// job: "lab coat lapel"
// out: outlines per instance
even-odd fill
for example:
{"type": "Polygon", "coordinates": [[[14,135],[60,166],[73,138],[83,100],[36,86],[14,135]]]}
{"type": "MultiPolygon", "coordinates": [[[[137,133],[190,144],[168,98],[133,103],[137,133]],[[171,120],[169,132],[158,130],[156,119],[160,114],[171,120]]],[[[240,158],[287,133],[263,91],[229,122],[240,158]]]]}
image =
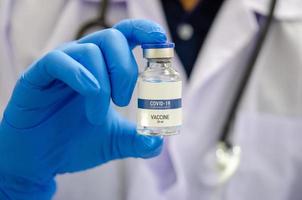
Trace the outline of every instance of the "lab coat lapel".
{"type": "MultiPolygon", "coordinates": [[[[284,1],[278,0],[277,5],[274,16],[278,19],[281,20],[301,20],[302,18],[302,1],[300,0],[288,0],[284,1]]],[[[244,0],[247,6],[254,10],[263,15],[268,15],[269,7],[271,0],[244,0]]]]}
{"type": "MultiPolygon", "coordinates": [[[[214,77],[218,73],[227,66],[228,61],[235,58],[240,51],[255,35],[259,29],[259,26],[255,16],[256,12],[262,15],[267,15],[268,9],[271,0],[266,0],[262,1],[258,0],[227,0],[222,7],[209,33],[206,41],[198,56],[191,78],[189,94],[193,94],[214,77]]],[[[278,1],[276,12],[275,14],[276,18],[284,20],[294,20],[302,18],[302,1],[298,0],[289,0],[285,2],[283,1],[278,1]]]]}
{"type": "Polygon", "coordinates": [[[190,85],[190,92],[194,93],[194,92],[213,78],[215,74],[219,73],[223,68],[228,67],[227,64],[229,60],[234,58],[239,53],[243,46],[250,41],[258,29],[258,25],[253,12],[247,8],[243,1],[239,0],[228,0],[223,5],[209,33],[206,41],[200,53],[196,62],[196,65],[193,70],[190,85]]]}

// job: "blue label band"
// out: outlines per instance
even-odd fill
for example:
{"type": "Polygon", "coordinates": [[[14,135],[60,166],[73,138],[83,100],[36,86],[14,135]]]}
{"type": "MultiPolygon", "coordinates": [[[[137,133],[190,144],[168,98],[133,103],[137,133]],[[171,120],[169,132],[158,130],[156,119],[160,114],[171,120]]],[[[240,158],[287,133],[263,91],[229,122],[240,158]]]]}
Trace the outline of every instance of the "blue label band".
{"type": "Polygon", "coordinates": [[[142,99],[138,99],[138,108],[143,109],[152,109],[159,110],[170,109],[174,109],[181,108],[181,97],[180,99],[176,99],[158,100],[142,99]]]}

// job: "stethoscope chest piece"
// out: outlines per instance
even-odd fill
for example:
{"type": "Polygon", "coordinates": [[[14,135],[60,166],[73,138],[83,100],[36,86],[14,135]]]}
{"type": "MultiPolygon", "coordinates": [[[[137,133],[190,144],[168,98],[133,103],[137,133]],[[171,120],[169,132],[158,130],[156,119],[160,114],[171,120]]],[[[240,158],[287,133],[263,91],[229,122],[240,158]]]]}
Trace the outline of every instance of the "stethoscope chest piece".
{"type": "Polygon", "coordinates": [[[241,154],[241,150],[240,146],[236,146],[227,147],[224,143],[220,143],[217,145],[216,154],[216,161],[217,159],[216,167],[218,171],[219,177],[218,183],[222,184],[226,182],[234,175],[238,168],[240,163],[241,154]]]}
{"type": "Polygon", "coordinates": [[[229,147],[228,147],[223,143],[218,143],[218,145],[207,153],[206,154],[204,158],[206,159],[203,161],[203,166],[201,170],[202,177],[201,178],[203,183],[206,185],[213,187],[217,187],[221,186],[230,180],[233,176],[239,167],[240,163],[241,153],[241,149],[240,147],[236,145],[229,147]]]}

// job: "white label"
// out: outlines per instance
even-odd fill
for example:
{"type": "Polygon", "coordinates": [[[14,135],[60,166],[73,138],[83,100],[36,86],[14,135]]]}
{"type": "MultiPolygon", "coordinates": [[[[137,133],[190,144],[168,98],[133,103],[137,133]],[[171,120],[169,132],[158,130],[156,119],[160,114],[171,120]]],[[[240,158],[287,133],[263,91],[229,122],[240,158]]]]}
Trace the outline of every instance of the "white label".
{"type": "Polygon", "coordinates": [[[139,79],[138,84],[138,104],[137,121],[138,125],[148,127],[163,127],[180,126],[182,122],[181,94],[182,85],[181,81],[175,82],[145,82],[139,79]]]}

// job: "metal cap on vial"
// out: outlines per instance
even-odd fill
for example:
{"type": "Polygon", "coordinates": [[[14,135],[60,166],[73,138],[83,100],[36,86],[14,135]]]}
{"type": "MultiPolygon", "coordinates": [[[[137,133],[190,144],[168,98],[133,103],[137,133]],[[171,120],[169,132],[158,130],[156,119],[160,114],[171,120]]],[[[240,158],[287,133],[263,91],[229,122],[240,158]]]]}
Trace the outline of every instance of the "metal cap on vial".
{"type": "Polygon", "coordinates": [[[175,47],[174,43],[170,42],[168,42],[166,43],[148,44],[142,44],[143,54],[144,58],[172,58],[174,55],[174,47],[175,47]]]}

